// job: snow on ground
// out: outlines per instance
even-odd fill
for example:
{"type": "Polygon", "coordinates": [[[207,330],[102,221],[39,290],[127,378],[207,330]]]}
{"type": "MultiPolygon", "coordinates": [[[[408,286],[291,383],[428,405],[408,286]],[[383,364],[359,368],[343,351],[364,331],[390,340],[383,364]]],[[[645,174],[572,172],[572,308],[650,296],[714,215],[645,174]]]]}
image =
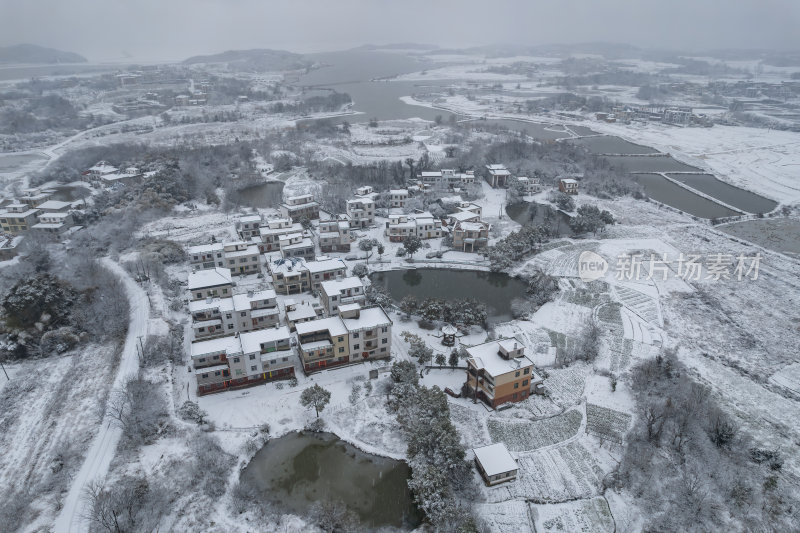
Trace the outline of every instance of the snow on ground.
{"type": "Polygon", "coordinates": [[[652,123],[610,124],[599,122],[591,125],[593,129],[668,152],[681,161],[699,167],[712,173],[722,180],[773,199],[784,204],[800,203],[800,133],[759,128],[717,125],[711,128],[679,128],[652,123]]]}
{"type": "MultiPolygon", "coordinates": [[[[72,482],[54,526],[56,532],[84,531],[88,530],[88,503],[84,496],[85,489],[90,483],[103,480],[114,457],[117,444],[122,436],[122,428],[112,423],[111,417],[107,411],[101,420],[102,425],[88,449],[86,459],[72,482]]],[[[118,368],[111,388],[121,390],[128,378],[135,375],[139,366],[137,344],[139,337],[146,337],[150,309],[146,294],[119,265],[104,257],[103,264],[120,278],[128,296],[130,307],[130,321],[118,368]]]]}
{"type": "Polygon", "coordinates": [[[508,501],[497,503],[482,503],[474,504],[473,508],[481,518],[490,532],[495,533],[505,533],[511,531],[535,531],[534,527],[531,521],[527,503],[523,501],[508,501]]]}
{"type": "Polygon", "coordinates": [[[535,521],[535,531],[545,533],[569,533],[573,532],[592,533],[613,533],[615,529],[615,523],[607,502],[603,496],[594,498],[557,504],[543,505],[531,504],[531,513],[535,521]]]}

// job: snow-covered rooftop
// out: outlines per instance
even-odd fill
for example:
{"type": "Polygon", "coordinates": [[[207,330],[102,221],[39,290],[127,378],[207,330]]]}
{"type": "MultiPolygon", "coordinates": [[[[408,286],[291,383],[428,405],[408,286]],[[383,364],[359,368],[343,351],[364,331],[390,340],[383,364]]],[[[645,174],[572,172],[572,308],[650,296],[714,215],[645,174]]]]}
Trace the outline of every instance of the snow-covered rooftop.
{"type": "Polygon", "coordinates": [[[248,354],[261,351],[261,344],[288,339],[292,337],[287,326],[281,326],[277,328],[258,330],[240,334],[239,338],[241,343],[242,353],[248,354]]]}
{"type": "Polygon", "coordinates": [[[359,287],[363,287],[363,283],[358,277],[352,276],[338,280],[323,281],[320,286],[324,292],[329,295],[338,294],[343,291],[359,287]]]}
{"type": "Polygon", "coordinates": [[[47,210],[60,211],[67,208],[71,205],[69,202],[65,202],[56,200],[48,200],[38,205],[37,208],[43,210],[47,210]]]}
{"type": "Polygon", "coordinates": [[[335,317],[329,317],[302,323],[296,324],[296,330],[298,335],[302,335],[317,332],[323,330],[327,330],[332,335],[343,335],[347,334],[347,330],[342,319],[337,316],[335,317]]]}
{"type": "Polygon", "coordinates": [[[534,365],[533,361],[526,356],[508,359],[501,357],[498,352],[502,341],[492,341],[471,347],[466,349],[476,368],[482,369],[488,374],[493,377],[499,376],[510,372],[514,372],[522,368],[534,365]]]}
{"type": "Polygon", "coordinates": [[[191,356],[194,358],[211,354],[223,352],[228,355],[237,353],[241,353],[241,345],[237,336],[227,336],[219,338],[203,341],[196,342],[191,344],[191,356]]]}
{"type": "Polygon", "coordinates": [[[517,461],[510,454],[504,443],[501,442],[490,445],[473,449],[474,454],[487,476],[491,476],[510,472],[518,469],[517,461]]]}
{"type": "Polygon", "coordinates": [[[194,290],[200,288],[214,287],[233,283],[230,270],[226,268],[215,267],[214,269],[202,270],[190,273],[188,277],[188,286],[189,290],[194,290]]]}
{"type": "Polygon", "coordinates": [[[344,324],[348,331],[357,331],[372,328],[378,326],[391,324],[391,321],[381,307],[373,307],[369,308],[360,309],[358,318],[343,318],[344,324]]]}

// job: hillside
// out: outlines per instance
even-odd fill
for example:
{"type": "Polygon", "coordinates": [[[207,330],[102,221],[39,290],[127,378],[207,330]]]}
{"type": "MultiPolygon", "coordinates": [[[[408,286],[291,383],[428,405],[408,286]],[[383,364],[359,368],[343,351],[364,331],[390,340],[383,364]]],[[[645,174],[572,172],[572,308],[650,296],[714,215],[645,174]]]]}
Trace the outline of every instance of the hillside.
{"type": "Polygon", "coordinates": [[[78,54],[30,44],[20,44],[4,47],[0,47],[0,64],[21,63],[83,63],[88,62],[86,58],[78,54]]]}
{"type": "Polygon", "coordinates": [[[232,50],[210,55],[193,56],[185,60],[183,64],[227,63],[231,66],[243,70],[268,71],[302,69],[310,66],[311,62],[301,55],[282,50],[260,49],[253,49],[249,50],[232,50]]]}

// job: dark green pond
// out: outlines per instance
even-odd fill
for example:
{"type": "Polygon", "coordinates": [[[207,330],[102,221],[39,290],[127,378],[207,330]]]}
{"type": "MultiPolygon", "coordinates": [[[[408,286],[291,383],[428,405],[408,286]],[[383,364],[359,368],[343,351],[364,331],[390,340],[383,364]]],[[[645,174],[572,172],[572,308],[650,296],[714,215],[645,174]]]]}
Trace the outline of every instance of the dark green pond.
{"type": "Polygon", "coordinates": [[[504,322],[512,319],[511,310],[511,301],[516,298],[525,296],[526,284],[520,280],[505,274],[467,270],[435,269],[423,268],[419,269],[397,270],[373,273],[370,277],[371,283],[383,286],[394,301],[398,303],[409,294],[420,300],[431,297],[452,300],[472,297],[485,304],[488,312],[488,322],[493,323],[504,322]]]}
{"type": "Polygon", "coordinates": [[[368,454],[339,439],[336,435],[329,433],[298,433],[294,432],[270,441],[257,453],[241,474],[242,481],[252,483],[262,491],[263,498],[285,512],[305,515],[316,502],[327,500],[341,502],[358,515],[364,527],[373,528],[389,526],[413,529],[420,523],[421,517],[413,502],[407,483],[410,476],[410,468],[405,462],[368,454]]]}

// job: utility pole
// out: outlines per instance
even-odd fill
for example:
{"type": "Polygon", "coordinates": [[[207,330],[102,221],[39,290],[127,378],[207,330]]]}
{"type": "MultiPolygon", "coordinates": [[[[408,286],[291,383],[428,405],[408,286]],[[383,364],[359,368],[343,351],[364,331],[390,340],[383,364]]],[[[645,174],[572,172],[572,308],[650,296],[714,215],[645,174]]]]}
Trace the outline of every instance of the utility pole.
{"type": "Polygon", "coordinates": [[[10,381],[10,379],[6,371],[2,362],[1,360],[0,363],[0,368],[2,368],[4,374],[7,379],[7,381],[10,381]]]}

